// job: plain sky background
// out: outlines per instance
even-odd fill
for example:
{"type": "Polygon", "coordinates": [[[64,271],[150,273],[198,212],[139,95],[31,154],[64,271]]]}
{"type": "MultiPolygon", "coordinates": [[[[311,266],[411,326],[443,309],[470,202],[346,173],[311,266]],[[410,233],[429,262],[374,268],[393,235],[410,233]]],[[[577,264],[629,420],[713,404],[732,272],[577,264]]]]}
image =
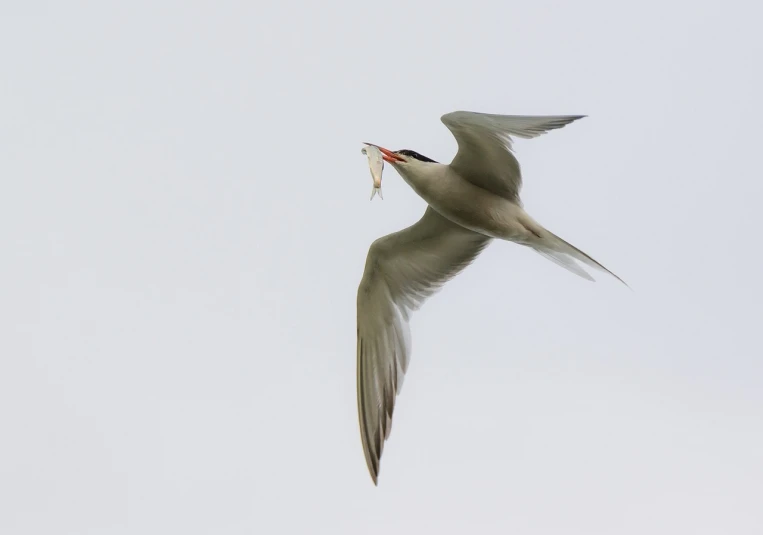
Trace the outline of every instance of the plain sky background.
{"type": "Polygon", "coordinates": [[[303,2],[5,2],[0,15],[0,528],[3,534],[474,533],[569,534],[758,534],[763,532],[763,385],[761,212],[762,14],[756,2],[303,2]],[[389,166],[384,173],[384,200],[369,201],[371,182],[362,140],[450,161],[457,145],[438,118],[456,109],[507,114],[588,114],[588,118],[516,147],[524,175],[526,209],[549,229],[588,252],[631,284],[633,293],[606,276],[592,285],[516,244],[496,243],[414,316],[412,361],[382,460],[378,489],[367,474],[357,425],[355,387],[355,298],[368,247],[374,239],[417,221],[426,206],[389,166]]]}

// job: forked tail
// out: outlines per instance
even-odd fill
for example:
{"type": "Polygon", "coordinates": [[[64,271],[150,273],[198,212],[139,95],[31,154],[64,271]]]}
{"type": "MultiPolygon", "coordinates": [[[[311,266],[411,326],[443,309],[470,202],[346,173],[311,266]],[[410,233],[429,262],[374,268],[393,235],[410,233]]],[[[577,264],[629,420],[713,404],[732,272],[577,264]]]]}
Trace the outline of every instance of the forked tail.
{"type": "Polygon", "coordinates": [[[569,243],[543,228],[542,239],[530,245],[535,251],[569,271],[586,279],[593,281],[593,277],[587,273],[584,269],[575,262],[575,259],[591,267],[609,274],[629,288],[628,284],[618,276],[587,254],[569,243]]]}

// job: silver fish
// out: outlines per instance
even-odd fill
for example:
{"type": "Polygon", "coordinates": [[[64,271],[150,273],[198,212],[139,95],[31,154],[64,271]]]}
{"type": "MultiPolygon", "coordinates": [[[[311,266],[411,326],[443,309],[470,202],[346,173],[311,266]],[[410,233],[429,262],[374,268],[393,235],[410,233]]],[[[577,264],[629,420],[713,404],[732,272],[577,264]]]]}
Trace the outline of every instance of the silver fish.
{"type": "Polygon", "coordinates": [[[384,163],[381,151],[375,146],[370,145],[361,149],[361,153],[368,157],[369,166],[373,182],[373,187],[371,197],[371,201],[377,193],[382,200],[383,200],[381,185],[384,163]]]}

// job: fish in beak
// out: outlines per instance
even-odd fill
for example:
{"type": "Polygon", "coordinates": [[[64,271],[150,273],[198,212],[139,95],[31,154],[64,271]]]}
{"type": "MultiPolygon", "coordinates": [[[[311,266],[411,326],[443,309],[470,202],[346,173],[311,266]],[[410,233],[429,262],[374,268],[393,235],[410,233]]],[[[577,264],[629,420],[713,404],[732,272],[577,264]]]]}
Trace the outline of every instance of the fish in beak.
{"type": "Polygon", "coordinates": [[[367,146],[376,147],[382,154],[384,161],[391,163],[405,162],[406,161],[404,157],[394,152],[380,146],[364,142],[367,146]]]}
{"type": "Polygon", "coordinates": [[[373,187],[370,201],[373,200],[374,196],[378,194],[383,201],[382,189],[381,191],[382,174],[384,165],[384,155],[378,147],[370,145],[361,150],[362,154],[367,156],[373,183],[373,187]]]}

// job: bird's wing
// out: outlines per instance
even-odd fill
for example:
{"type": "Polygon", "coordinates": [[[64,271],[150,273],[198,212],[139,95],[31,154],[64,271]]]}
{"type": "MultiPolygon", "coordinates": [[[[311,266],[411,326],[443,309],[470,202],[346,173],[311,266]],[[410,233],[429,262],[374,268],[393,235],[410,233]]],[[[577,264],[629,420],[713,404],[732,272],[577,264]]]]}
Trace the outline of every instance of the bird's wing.
{"type": "Polygon", "coordinates": [[[450,166],[463,178],[476,185],[517,203],[522,180],[519,163],[513,154],[511,136],[529,139],[545,133],[550,130],[557,129],[585,116],[518,116],[498,115],[461,111],[457,111],[442,116],[441,120],[453,134],[458,144],[458,151],[450,166]]]}
{"type": "Polygon", "coordinates": [[[384,442],[389,436],[396,395],[400,391],[410,358],[410,333],[408,320],[412,312],[416,310],[446,282],[468,266],[490,242],[489,238],[460,227],[441,216],[428,207],[423,217],[412,226],[376,240],[369,249],[364,273],[358,289],[357,304],[357,394],[360,430],[364,452],[371,477],[376,485],[384,442]]]}

